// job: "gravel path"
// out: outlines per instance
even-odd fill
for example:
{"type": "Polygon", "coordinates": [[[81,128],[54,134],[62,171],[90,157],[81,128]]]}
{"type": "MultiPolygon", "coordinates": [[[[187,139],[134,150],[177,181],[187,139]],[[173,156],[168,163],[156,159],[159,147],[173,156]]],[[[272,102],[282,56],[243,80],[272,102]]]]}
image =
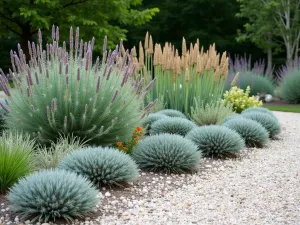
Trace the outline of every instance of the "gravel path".
{"type": "MultiPolygon", "coordinates": [[[[260,149],[254,149],[245,157],[240,160],[228,160],[220,167],[216,170],[209,170],[201,171],[196,174],[188,175],[181,188],[174,189],[158,197],[144,198],[140,200],[124,201],[127,206],[120,214],[117,206],[115,215],[110,213],[99,218],[102,224],[133,224],[145,225],[172,224],[213,224],[220,225],[225,224],[232,225],[237,224],[241,225],[246,224],[256,225],[271,224],[300,224],[300,114],[276,112],[276,115],[281,123],[283,132],[279,140],[271,141],[266,148],[260,149]]],[[[153,185],[154,192],[161,192],[160,188],[153,185]]],[[[113,206],[110,211],[114,210],[113,206]]]]}

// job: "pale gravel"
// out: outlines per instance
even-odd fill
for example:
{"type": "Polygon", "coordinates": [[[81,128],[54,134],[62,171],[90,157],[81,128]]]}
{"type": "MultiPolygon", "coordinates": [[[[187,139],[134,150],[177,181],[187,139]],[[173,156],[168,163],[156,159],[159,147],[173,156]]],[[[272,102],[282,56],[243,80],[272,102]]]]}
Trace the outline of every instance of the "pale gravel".
{"type": "Polygon", "coordinates": [[[222,225],[247,224],[251,225],[276,224],[300,224],[300,114],[276,112],[275,114],[279,120],[282,127],[282,133],[277,140],[271,141],[264,149],[254,149],[245,157],[240,160],[228,160],[216,171],[212,170],[200,171],[196,174],[190,175],[181,188],[175,189],[159,197],[145,198],[140,200],[124,201],[127,206],[121,213],[110,214],[102,216],[99,220],[103,224],[157,225],[162,224],[166,225],[171,224],[211,224],[222,225]]]}

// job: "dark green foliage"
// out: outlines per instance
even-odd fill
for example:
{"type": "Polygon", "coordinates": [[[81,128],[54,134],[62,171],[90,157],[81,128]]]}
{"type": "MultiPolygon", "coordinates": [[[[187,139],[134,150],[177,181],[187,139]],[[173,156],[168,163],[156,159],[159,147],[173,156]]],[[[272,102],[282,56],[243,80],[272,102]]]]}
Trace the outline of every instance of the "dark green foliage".
{"type": "Polygon", "coordinates": [[[223,126],[225,126],[237,132],[244,140],[247,147],[263,147],[268,141],[269,134],[267,130],[259,123],[255,121],[248,119],[243,118],[241,119],[236,119],[230,120],[223,124],[223,126]]]}
{"type": "Polygon", "coordinates": [[[196,127],[196,124],[191,121],[190,120],[177,117],[170,117],[155,121],[152,125],[150,131],[149,131],[151,135],[159,134],[161,133],[165,133],[176,134],[184,136],[191,130],[195,127],[196,127]]]}
{"type": "Polygon", "coordinates": [[[194,142],[198,146],[198,150],[200,150],[204,156],[214,156],[212,155],[220,156],[232,153],[239,153],[244,147],[244,142],[240,135],[236,132],[226,127],[215,125],[211,125],[209,126],[204,126],[196,128],[189,132],[186,137],[194,142]]]}
{"type": "Polygon", "coordinates": [[[4,132],[0,137],[0,194],[5,192],[14,184],[21,178],[25,176],[34,170],[34,141],[30,140],[29,136],[25,135],[8,133],[4,132]]]}
{"type": "Polygon", "coordinates": [[[168,134],[161,134],[148,137],[141,141],[134,149],[133,153],[133,157],[141,169],[152,171],[158,171],[180,173],[187,171],[192,170],[197,166],[200,160],[201,156],[201,152],[197,150],[197,146],[193,142],[178,135],[168,134]]]}
{"type": "Polygon", "coordinates": [[[273,117],[275,117],[275,114],[274,116],[273,112],[266,108],[260,107],[252,107],[248,108],[244,110],[243,110],[241,114],[244,114],[250,112],[256,112],[265,113],[273,117]]]}
{"type": "Polygon", "coordinates": [[[242,116],[248,119],[254,120],[255,121],[261,124],[269,133],[269,137],[272,138],[273,138],[281,132],[281,129],[279,123],[277,119],[265,113],[255,112],[247,112],[249,113],[244,113],[242,116]]]}
{"type": "Polygon", "coordinates": [[[156,113],[161,114],[171,117],[175,117],[186,118],[186,116],[181,112],[177,110],[170,109],[166,109],[158,112],[156,113]]]}
{"type": "Polygon", "coordinates": [[[138,176],[138,171],[137,166],[130,156],[116,149],[107,147],[88,147],[80,150],[74,151],[63,159],[58,166],[58,168],[67,170],[75,172],[84,176],[90,179],[94,183],[98,185],[100,184],[121,185],[122,183],[130,181],[136,179],[138,176]]]}
{"type": "MultiPolygon", "coordinates": [[[[275,87],[271,78],[257,74],[253,72],[247,71],[249,72],[240,73],[240,74],[236,83],[236,86],[244,90],[246,90],[247,86],[250,86],[250,96],[260,94],[269,94],[273,95],[275,87]]],[[[230,84],[232,80],[228,80],[226,87],[227,90],[231,89],[230,88],[230,84]]]]}
{"type": "Polygon", "coordinates": [[[156,122],[156,121],[161,119],[168,118],[166,115],[157,113],[152,113],[148,115],[143,122],[142,126],[145,128],[147,128],[146,134],[147,132],[148,134],[148,132],[151,128],[152,123],[156,122]]]}
{"type": "Polygon", "coordinates": [[[299,70],[292,72],[284,77],[283,78],[279,86],[280,90],[279,89],[280,96],[286,103],[295,104],[300,104],[300,70],[299,70]]]}
{"type": "Polygon", "coordinates": [[[98,197],[97,199],[98,192],[96,188],[84,177],[68,171],[60,170],[43,170],[21,179],[17,184],[13,186],[9,193],[8,198],[11,204],[11,210],[21,214],[24,218],[28,218],[42,222],[43,221],[55,220],[61,218],[69,221],[76,217],[83,217],[95,207],[98,202],[98,197]]]}

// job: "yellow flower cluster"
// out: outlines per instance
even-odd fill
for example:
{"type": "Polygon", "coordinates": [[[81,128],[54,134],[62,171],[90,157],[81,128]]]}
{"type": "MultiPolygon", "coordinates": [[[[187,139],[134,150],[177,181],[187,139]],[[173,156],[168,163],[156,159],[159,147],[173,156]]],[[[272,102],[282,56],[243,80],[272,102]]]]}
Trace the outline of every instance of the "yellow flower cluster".
{"type": "Polygon", "coordinates": [[[245,93],[244,90],[235,86],[230,88],[230,90],[225,92],[224,94],[224,98],[223,102],[226,106],[226,104],[231,104],[233,105],[233,109],[236,113],[240,113],[241,112],[245,109],[251,107],[258,107],[263,105],[262,101],[260,101],[254,96],[249,97],[250,92],[250,88],[249,86],[247,87],[245,93]]]}

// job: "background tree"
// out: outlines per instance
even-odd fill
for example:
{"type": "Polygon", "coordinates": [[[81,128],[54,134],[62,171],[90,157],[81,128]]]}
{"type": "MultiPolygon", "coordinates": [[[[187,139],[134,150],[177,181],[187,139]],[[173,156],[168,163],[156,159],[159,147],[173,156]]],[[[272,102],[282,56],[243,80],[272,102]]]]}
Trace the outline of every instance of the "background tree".
{"type": "MultiPolygon", "coordinates": [[[[80,27],[81,38],[88,40],[94,36],[97,40],[95,48],[97,50],[101,49],[103,37],[108,34],[108,44],[110,47],[121,39],[126,39],[126,34],[127,30],[122,27],[125,25],[139,26],[149,21],[159,10],[155,8],[140,10],[133,8],[143,3],[142,0],[120,0],[116,1],[108,0],[0,0],[0,37],[7,37],[13,34],[18,36],[23,50],[26,51],[27,47],[27,41],[32,41],[39,28],[42,30],[49,30],[53,24],[59,25],[61,39],[66,40],[70,26],[76,27],[80,27]]],[[[51,33],[48,32],[50,37],[51,33]]]]}

